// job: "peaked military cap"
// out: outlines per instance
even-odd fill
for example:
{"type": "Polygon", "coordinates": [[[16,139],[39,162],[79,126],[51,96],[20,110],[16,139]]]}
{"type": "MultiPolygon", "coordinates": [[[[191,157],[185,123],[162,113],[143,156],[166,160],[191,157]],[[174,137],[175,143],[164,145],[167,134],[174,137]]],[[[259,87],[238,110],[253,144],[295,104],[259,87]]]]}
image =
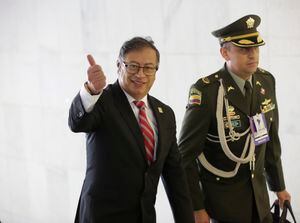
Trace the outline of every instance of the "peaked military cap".
{"type": "Polygon", "coordinates": [[[257,28],[259,25],[261,20],[259,16],[255,15],[247,15],[228,25],[220,29],[213,31],[212,34],[213,35],[218,38],[221,45],[222,45],[227,42],[231,42],[235,45],[241,47],[247,47],[260,46],[265,44],[258,31],[257,32],[257,28]]]}

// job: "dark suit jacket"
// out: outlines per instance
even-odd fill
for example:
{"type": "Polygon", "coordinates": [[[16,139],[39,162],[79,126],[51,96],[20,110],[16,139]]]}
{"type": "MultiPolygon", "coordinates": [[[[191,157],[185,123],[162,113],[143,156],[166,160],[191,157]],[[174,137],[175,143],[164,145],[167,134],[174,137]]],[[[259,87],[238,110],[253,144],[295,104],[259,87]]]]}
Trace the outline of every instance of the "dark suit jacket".
{"type": "Polygon", "coordinates": [[[73,132],[86,132],[87,164],[86,174],[80,198],[75,222],[86,223],[117,223],[121,222],[136,223],[156,223],[156,217],[154,208],[159,180],[161,173],[162,178],[173,212],[175,221],[179,223],[186,223],[193,222],[192,207],[188,192],[185,173],[181,163],[181,158],[177,148],[175,118],[172,109],[152,96],[147,96],[157,122],[158,133],[157,159],[151,166],[147,164],[143,140],[139,125],[130,106],[127,98],[117,82],[106,87],[91,113],[85,113],[79,93],[74,99],[70,109],[69,118],[69,126],[73,132]]]}
{"type": "MultiPolygon", "coordinates": [[[[211,217],[219,220],[233,222],[246,222],[251,221],[252,207],[256,205],[259,216],[261,220],[269,215],[269,200],[266,183],[266,178],[271,191],[281,191],[285,188],[281,163],[281,149],[278,134],[278,111],[275,93],[275,81],[273,76],[266,71],[259,69],[254,73],[252,82],[253,86],[252,105],[251,114],[249,114],[244,96],[228,72],[225,67],[214,74],[201,79],[190,88],[195,88],[200,92],[202,97],[200,105],[192,104],[188,105],[184,119],[179,139],[179,147],[187,173],[191,193],[194,206],[196,210],[205,208],[211,217]],[[220,143],[215,143],[210,141],[206,138],[208,134],[218,136],[216,113],[216,108],[218,91],[220,84],[219,79],[222,79],[231,110],[232,121],[236,131],[240,133],[245,131],[249,126],[249,122],[248,115],[254,115],[263,111],[264,109],[270,141],[255,147],[256,160],[254,178],[251,177],[249,163],[242,164],[236,176],[229,178],[225,178],[219,177],[209,172],[200,164],[195,162],[196,158],[203,152],[210,163],[219,169],[227,171],[233,170],[236,163],[227,158],[222,149],[220,143]],[[199,188],[199,180],[202,184],[199,188]]],[[[240,156],[243,150],[246,136],[235,142],[228,142],[229,147],[235,155],[240,156]]],[[[224,105],[223,117],[226,126],[226,114],[224,105]]],[[[228,127],[224,130],[228,136],[228,127]]]]}

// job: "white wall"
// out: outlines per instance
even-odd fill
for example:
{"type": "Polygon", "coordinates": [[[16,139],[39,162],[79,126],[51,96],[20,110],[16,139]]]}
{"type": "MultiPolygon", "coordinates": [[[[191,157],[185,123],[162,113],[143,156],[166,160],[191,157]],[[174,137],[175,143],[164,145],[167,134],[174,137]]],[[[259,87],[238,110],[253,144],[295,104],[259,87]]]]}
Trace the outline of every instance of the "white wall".
{"type": "MultiPolygon", "coordinates": [[[[271,71],[277,79],[277,91],[281,118],[280,133],[282,141],[284,168],[287,188],[293,197],[293,207],[298,219],[300,217],[299,166],[300,155],[299,148],[300,120],[299,89],[300,33],[299,25],[300,17],[300,2],[296,0],[228,0],[224,1],[218,0],[203,1],[195,0],[126,0],[0,0],[0,221],[7,223],[47,223],[53,222],[64,223],[73,221],[85,169],[85,161],[84,134],[72,134],[67,125],[68,109],[71,101],[86,78],[86,71],[88,64],[85,57],[87,53],[92,53],[105,72],[110,84],[116,79],[116,68],[115,63],[120,46],[126,40],[136,35],[152,36],[161,52],[161,66],[151,93],[172,106],[176,114],[179,130],[182,121],[189,86],[200,77],[208,75],[221,67],[223,62],[218,52],[218,42],[210,32],[248,13],[255,13],[261,15],[262,23],[259,29],[267,44],[261,48],[261,67],[271,71]]],[[[173,222],[170,210],[163,188],[160,186],[157,201],[158,223],[173,222]]]]}

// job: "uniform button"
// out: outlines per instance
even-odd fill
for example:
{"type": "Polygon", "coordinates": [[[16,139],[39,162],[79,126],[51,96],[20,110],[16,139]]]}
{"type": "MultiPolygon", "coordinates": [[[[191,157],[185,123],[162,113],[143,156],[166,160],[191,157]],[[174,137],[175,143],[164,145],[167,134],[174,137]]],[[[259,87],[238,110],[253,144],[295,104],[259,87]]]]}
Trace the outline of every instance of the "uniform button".
{"type": "Polygon", "coordinates": [[[270,119],[271,122],[273,120],[271,116],[270,119]]]}
{"type": "Polygon", "coordinates": [[[220,77],[216,74],[215,77],[216,78],[220,77]]]}
{"type": "Polygon", "coordinates": [[[221,179],[218,177],[216,177],[216,180],[219,181],[221,179]]]}

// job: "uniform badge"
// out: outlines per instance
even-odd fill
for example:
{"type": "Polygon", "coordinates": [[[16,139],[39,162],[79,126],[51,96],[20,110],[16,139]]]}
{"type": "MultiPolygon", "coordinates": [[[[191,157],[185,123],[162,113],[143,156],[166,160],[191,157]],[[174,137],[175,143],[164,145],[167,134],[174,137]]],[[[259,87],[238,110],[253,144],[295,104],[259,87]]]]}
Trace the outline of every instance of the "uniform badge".
{"type": "Polygon", "coordinates": [[[208,77],[204,77],[203,79],[202,77],[202,81],[206,84],[209,84],[210,83],[210,79],[209,81],[208,77]]]}
{"type": "MultiPolygon", "coordinates": [[[[234,128],[238,128],[242,126],[241,125],[240,115],[237,115],[235,112],[235,108],[233,106],[229,105],[228,108],[228,113],[230,117],[232,127],[234,128]]],[[[227,117],[223,117],[225,128],[229,128],[229,124],[228,123],[227,117]]]]}
{"type": "Polygon", "coordinates": [[[230,116],[234,116],[235,114],[235,110],[234,112],[235,108],[233,106],[229,105],[228,108],[228,112],[230,116]]]}
{"type": "Polygon", "coordinates": [[[163,109],[160,107],[158,107],[158,109],[159,113],[163,113],[163,109]]]}
{"type": "Polygon", "coordinates": [[[263,106],[267,105],[271,103],[271,99],[265,99],[262,103],[263,106]]]}
{"type": "Polygon", "coordinates": [[[253,28],[254,26],[255,20],[253,18],[249,17],[246,21],[247,27],[249,29],[253,28]]]}
{"type": "Polygon", "coordinates": [[[235,89],[234,88],[233,86],[229,86],[227,89],[227,93],[228,92],[235,89]]]}
{"type": "Polygon", "coordinates": [[[262,86],[261,85],[260,81],[256,81],[256,85],[262,86]]]}
{"type": "Polygon", "coordinates": [[[276,104],[272,103],[271,99],[265,99],[261,104],[260,108],[261,108],[262,113],[266,113],[274,109],[275,109],[275,105],[276,104]]]}
{"type": "MultiPolygon", "coordinates": [[[[231,117],[231,124],[233,128],[239,128],[241,127],[241,123],[240,116],[238,115],[234,115],[236,116],[231,117]]],[[[224,123],[225,128],[228,129],[229,127],[228,120],[227,122],[227,117],[223,117],[224,123]]]]}
{"type": "Polygon", "coordinates": [[[194,87],[192,89],[191,87],[189,98],[189,105],[201,105],[202,94],[201,91],[200,91],[194,87]]]}
{"type": "Polygon", "coordinates": [[[262,88],[261,87],[260,92],[262,95],[265,95],[265,90],[266,89],[262,88]]]}
{"type": "Polygon", "coordinates": [[[231,120],[232,126],[234,128],[240,128],[241,126],[241,120],[231,120]]]}

